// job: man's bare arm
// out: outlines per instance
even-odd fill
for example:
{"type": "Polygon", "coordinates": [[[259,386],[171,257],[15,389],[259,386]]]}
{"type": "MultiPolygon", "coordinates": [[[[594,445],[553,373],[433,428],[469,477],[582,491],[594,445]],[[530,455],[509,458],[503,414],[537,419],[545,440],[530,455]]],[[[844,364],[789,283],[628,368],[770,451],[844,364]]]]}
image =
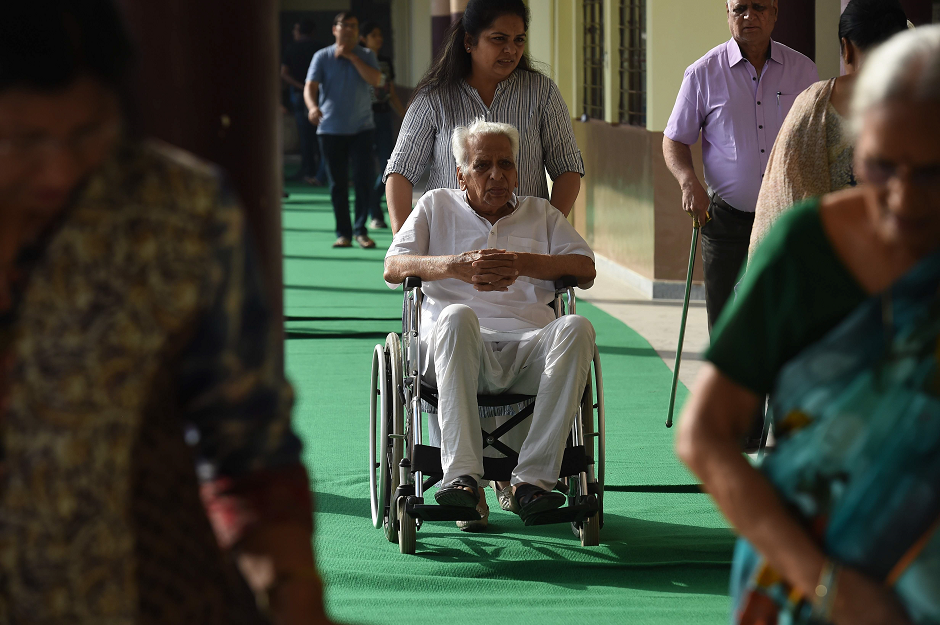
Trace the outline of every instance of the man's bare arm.
{"type": "Polygon", "coordinates": [[[371,86],[376,87],[381,85],[383,81],[383,77],[381,71],[371,66],[360,58],[351,47],[341,46],[337,46],[337,56],[341,56],[350,61],[363,79],[371,86]]]}
{"type": "Polygon", "coordinates": [[[709,198],[705,189],[695,173],[690,146],[664,136],[663,143],[663,152],[667,166],[680,185],[682,192],[682,208],[704,225],[708,219],[709,198]]]}
{"type": "Polygon", "coordinates": [[[291,76],[288,66],[282,64],[280,72],[281,79],[287,84],[303,91],[305,85],[298,81],[291,76]]]}
{"type": "Polygon", "coordinates": [[[386,258],[384,276],[386,281],[392,284],[402,283],[409,276],[419,277],[424,281],[433,281],[445,279],[457,279],[472,284],[479,290],[507,290],[519,274],[518,269],[514,266],[519,254],[504,250],[489,249],[470,251],[450,256],[420,256],[403,254],[386,258]]]}
{"type": "Polygon", "coordinates": [[[304,97],[305,103],[308,109],[308,119],[313,125],[318,125],[322,117],[322,112],[318,106],[319,98],[319,83],[315,81],[307,81],[304,87],[304,97]]]}
{"type": "Polygon", "coordinates": [[[590,257],[580,254],[570,254],[550,255],[526,253],[517,253],[516,268],[521,275],[543,280],[555,280],[568,275],[577,277],[579,286],[589,285],[596,276],[595,263],[590,257]]]}

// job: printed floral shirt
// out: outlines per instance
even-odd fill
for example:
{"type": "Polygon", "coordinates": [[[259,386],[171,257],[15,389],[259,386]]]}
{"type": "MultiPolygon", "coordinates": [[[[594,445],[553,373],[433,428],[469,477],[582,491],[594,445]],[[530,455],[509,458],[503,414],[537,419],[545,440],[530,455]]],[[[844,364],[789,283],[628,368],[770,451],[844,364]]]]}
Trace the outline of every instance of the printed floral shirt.
{"type": "Polygon", "coordinates": [[[271,515],[310,521],[309,488],[300,461],[301,445],[290,426],[291,390],[279,366],[276,327],[265,305],[259,271],[246,234],[243,213],[218,170],[166,145],[126,143],[87,183],[63,218],[39,246],[20,255],[12,307],[0,311],[0,358],[11,365],[0,386],[0,458],[0,622],[59,623],[256,622],[253,598],[224,554],[252,524],[271,515]]]}

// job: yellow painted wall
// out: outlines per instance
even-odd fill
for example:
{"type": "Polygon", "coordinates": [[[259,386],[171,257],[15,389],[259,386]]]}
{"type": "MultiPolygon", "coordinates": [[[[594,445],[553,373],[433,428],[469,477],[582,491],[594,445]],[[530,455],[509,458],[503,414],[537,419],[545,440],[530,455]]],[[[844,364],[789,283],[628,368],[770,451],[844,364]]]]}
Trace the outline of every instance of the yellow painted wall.
{"type": "Polygon", "coordinates": [[[838,29],[841,12],[840,2],[836,0],[816,0],[816,63],[819,73],[820,79],[824,80],[838,76],[841,74],[840,49],[838,38],[838,29]]]}
{"type": "Polygon", "coordinates": [[[539,68],[555,80],[556,75],[554,64],[555,32],[555,3],[551,0],[527,0],[530,11],[530,21],[527,40],[527,50],[530,56],[539,68]]]}
{"type": "Polygon", "coordinates": [[[656,133],[664,130],[675,102],[685,69],[712,48],[730,39],[725,9],[722,2],[714,0],[647,0],[647,108],[647,129],[656,133]]]}

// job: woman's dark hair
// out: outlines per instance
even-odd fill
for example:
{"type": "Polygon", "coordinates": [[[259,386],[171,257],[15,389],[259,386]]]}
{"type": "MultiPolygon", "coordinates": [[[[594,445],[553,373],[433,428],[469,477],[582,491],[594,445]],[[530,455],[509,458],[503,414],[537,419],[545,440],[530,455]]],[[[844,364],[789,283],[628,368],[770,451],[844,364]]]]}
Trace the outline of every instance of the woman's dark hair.
{"type": "Polygon", "coordinates": [[[373,31],[377,29],[381,29],[380,25],[374,21],[368,20],[359,25],[359,33],[360,39],[363,39],[369,35],[373,31]]]}
{"type": "Polygon", "coordinates": [[[840,46],[843,38],[850,41],[861,50],[865,51],[884,42],[899,32],[904,31],[907,27],[907,17],[898,0],[851,0],[842,14],[839,26],[840,46]]]}
{"type": "MultiPolygon", "coordinates": [[[[415,95],[425,88],[432,90],[456,86],[471,73],[471,57],[464,47],[465,34],[469,34],[472,42],[476,42],[481,32],[503,15],[513,15],[522,18],[526,32],[529,24],[529,11],[523,0],[470,0],[461,19],[451,25],[446,34],[441,48],[430,67],[414,90],[415,95]]],[[[523,54],[516,70],[536,72],[527,54],[523,54]]]]}
{"type": "Polygon", "coordinates": [[[53,91],[65,88],[82,75],[92,76],[125,97],[127,90],[127,82],[132,56],[132,47],[120,15],[111,0],[46,0],[42,2],[13,2],[4,8],[4,15],[0,23],[0,91],[15,87],[47,91],[53,91]]]}

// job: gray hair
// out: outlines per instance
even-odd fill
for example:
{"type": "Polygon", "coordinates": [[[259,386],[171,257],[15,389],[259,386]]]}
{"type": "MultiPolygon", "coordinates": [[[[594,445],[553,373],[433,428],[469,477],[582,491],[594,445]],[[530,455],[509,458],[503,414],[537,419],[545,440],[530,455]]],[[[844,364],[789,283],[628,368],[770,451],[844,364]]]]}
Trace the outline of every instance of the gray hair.
{"type": "Polygon", "coordinates": [[[851,104],[852,122],[856,134],[861,130],[865,114],[872,108],[891,100],[905,99],[917,102],[940,102],[940,25],[920,27],[900,33],[876,49],[867,57],[856,83],[851,104]]]}
{"type": "Polygon", "coordinates": [[[516,128],[509,124],[487,121],[481,117],[472,122],[468,127],[460,126],[454,129],[452,137],[452,150],[457,166],[465,171],[470,165],[470,157],[468,147],[470,141],[475,138],[490,135],[501,135],[507,137],[510,143],[514,161],[517,157],[519,148],[519,134],[516,128]]]}

